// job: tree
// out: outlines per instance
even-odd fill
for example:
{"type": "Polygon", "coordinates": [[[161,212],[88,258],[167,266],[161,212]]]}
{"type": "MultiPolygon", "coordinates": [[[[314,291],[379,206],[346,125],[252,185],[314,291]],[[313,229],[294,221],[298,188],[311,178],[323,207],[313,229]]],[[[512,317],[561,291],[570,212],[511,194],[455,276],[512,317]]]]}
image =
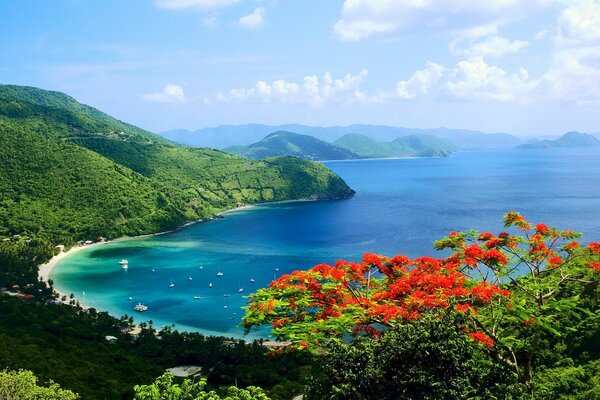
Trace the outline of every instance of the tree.
{"type": "Polygon", "coordinates": [[[135,395],[134,400],[161,400],[165,399],[174,400],[269,400],[265,393],[259,387],[249,387],[245,389],[241,389],[236,387],[229,387],[226,391],[226,397],[221,397],[214,391],[207,391],[206,388],[207,383],[205,378],[201,378],[197,383],[185,378],[181,384],[174,383],[174,377],[172,373],[166,372],[162,376],[158,377],[154,383],[149,385],[138,385],[134,387],[135,395]]]}
{"type": "Polygon", "coordinates": [[[74,400],[79,398],[78,395],[68,390],[61,389],[59,385],[50,381],[48,387],[40,386],[37,385],[37,377],[30,371],[23,370],[15,371],[9,371],[5,370],[0,372],[0,398],[8,400],[36,400],[40,399],[47,400],[74,400]]]}
{"type": "Polygon", "coordinates": [[[461,332],[459,327],[464,323],[465,315],[456,312],[426,316],[409,324],[405,324],[385,331],[379,341],[361,337],[348,345],[333,340],[328,347],[326,356],[322,357],[309,382],[305,396],[307,400],[334,399],[364,399],[401,400],[418,398],[424,400],[495,399],[520,399],[523,392],[510,368],[500,366],[489,356],[481,346],[473,346],[471,340],[461,332]]]}
{"type": "Polygon", "coordinates": [[[390,258],[373,254],[365,254],[361,263],[340,260],[334,265],[320,264],[307,271],[295,271],[280,278],[251,296],[243,321],[246,329],[270,323],[277,338],[291,340],[296,346],[314,349],[346,335],[378,338],[384,330],[412,323],[429,314],[458,311],[466,315],[460,330],[474,343],[481,346],[501,364],[510,366],[521,382],[531,388],[533,359],[542,335],[561,335],[571,328],[561,323],[561,315],[581,312],[577,306],[582,285],[597,284],[600,270],[600,243],[594,243],[582,248],[576,240],[580,235],[572,231],[562,231],[539,224],[533,227],[517,212],[508,212],[504,219],[506,228],[512,228],[516,233],[502,232],[497,235],[472,231],[465,233],[452,232],[449,236],[435,243],[438,249],[453,252],[446,258],[421,257],[413,259],[400,255],[390,258]]]}

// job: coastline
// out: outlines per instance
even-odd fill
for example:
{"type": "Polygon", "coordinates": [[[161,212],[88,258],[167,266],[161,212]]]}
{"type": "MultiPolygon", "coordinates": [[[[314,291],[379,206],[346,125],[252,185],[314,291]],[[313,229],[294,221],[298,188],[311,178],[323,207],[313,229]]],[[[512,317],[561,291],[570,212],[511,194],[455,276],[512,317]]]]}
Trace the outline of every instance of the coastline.
{"type": "MultiPolygon", "coordinates": [[[[208,222],[229,213],[243,210],[247,210],[261,205],[282,204],[302,202],[310,202],[326,199],[321,199],[301,198],[303,199],[283,200],[257,203],[246,205],[225,210],[218,213],[212,218],[208,219],[201,219],[188,222],[174,229],[166,231],[154,233],[135,236],[126,236],[110,240],[84,245],[75,245],[68,249],[54,256],[47,262],[38,266],[38,278],[48,284],[52,272],[57,266],[59,262],[72,255],[80,251],[106,244],[129,240],[163,235],[175,232],[200,222],[208,222]]],[[[74,295],[74,298],[83,309],[88,309],[93,307],[81,300],[81,296],[74,295]]],[[[64,296],[68,298],[72,293],[66,293],[53,286],[53,291],[58,294],[59,301],[64,296]]]]}

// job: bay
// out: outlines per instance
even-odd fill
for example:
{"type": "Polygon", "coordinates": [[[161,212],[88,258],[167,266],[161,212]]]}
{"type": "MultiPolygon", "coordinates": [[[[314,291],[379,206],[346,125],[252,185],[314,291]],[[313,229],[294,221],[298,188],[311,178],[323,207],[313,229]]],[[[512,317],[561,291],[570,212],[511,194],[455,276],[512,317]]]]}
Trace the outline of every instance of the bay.
{"type": "MultiPolygon", "coordinates": [[[[62,260],[51,275],[57,289],[74,295],[83,303],[114,315],[134,314],[136,322],[152,320],[156,327],[174,324],[177,329],[236,337],[244,335],[239,324],[249,293],[268,285],[273,278],[296,269],[305,269],[322,262],[334,262],[338,259],[359,260],[365,251],[388,255],[403,254],[411,256],[436,255],[431,243],[454,230],[476,229],[495,232],[502,229],[502,215],[510,210],[521,211],[529,220],[583,232],[585,241],[600,240],[600,148],[573,149],[511,150],[457,153],[448,158],[391,159],[325,162],[327,166],[340,175],[357,193],[354,198],[346,200],[268,204],[226,213],[224,218],[191,225],[179,231],[163,235],[118,241],[80,251],[62,260]],[[131,310],[138,301],[150,308],[142,314],[131,310]],[[127,259],[130,267],[123,269],[119,264],[120,259],[127,259]]],[[[267,337],[268,330],[250,333],[247,338],[267,337]]]]}

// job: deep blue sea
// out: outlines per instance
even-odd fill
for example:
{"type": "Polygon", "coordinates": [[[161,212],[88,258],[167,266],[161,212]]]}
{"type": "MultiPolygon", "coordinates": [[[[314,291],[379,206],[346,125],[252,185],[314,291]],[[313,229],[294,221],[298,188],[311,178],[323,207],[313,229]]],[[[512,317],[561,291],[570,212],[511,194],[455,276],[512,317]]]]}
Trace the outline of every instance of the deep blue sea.
{"type": "MultiPolygon", "coordinates": [[[[600,149],[580,149],[511,150],[457,153],[448,158],[422,158],[325,162],[327,166],[340,175],[357,193],[354,198],[347,200],[289,203],[265,205],[227,213],[224,218],[195,224],[173,233],[152,237],[119,241],[83,250],[63,260],[51,275],[57,288],[100,310],[116,315],[134,315],[137,322],[152,320],[156,327],[175,324],[177,329],[238,337],[242,337],[242,330],[238,327],[248,295],[282,273],[340,259],[358,260],[365,251],[389,255],[406,254],[412,257],[435,254],[431,243],[454,230],[472,229],[496,231],[501,230],[503,214],[510,210],[521,211],[528,220],[584,232],[584,241],[600,240],[600,149]],[[139,301],[149,307],[145,313],[136,313],[131,309],[139,301]],[[120,259],[127,259],[130,267],[125,271],[119,264],[120,259]]],[[[266,331],[252,333],[249,338],[268,335],[266,331]]]]}

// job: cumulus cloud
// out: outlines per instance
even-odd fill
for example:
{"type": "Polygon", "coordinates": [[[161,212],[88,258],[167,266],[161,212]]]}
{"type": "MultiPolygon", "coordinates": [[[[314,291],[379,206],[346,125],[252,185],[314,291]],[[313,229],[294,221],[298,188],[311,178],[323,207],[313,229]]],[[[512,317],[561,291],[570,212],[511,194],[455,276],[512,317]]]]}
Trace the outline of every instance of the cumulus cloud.
{"type": "Polygon", "coordinates": [[[165,9],[179,9],[198,8],[203,9],[216,8],[228,6],[235,4],[239,2],[239,0],[154,0],[157,7],[165,9]]]}
{"type": "Polygon", "coordinates": [[[520,40],[511,40],[501,36],[493,35],[479,41],[470,40],[466,47],[461,47],[463,40],[457,39],[450,42],[449,47],[451,54],[455,55],[466,56],[501,57],[508,54],[516,53],[529,46],[529,42],[520,40]]]}
{"type": "Polygon", "coordinates": [[[559,18],[557,30],[554,39],[554,51],[551,66],[546,74],[541,78],[540,92],[551,98],[559,100],[570,100],[582,105],[597,104],[600,99],[600,40],[600,2],[592,0],[581,0],[573,2],[563,10],[559,18]]]}
{"type": "Polygon", "coordinates": [[[426,31],[461,31],[466,33],[481,30],[489,32],[497,30],[497,27],[531,13],[550,2],[549,0],[495,0],[475,1],[453,0],[405,0],[401,1],[387,0],[345,0],[341,17],[334,26],[334,34],[343,40],[354,41],[366,38],[375,34],[388,33],[410,33],[426,31]]]}
{"type": "Polygon", "coordinates": [[[147,102],[164,103],[180,103],[185,102],[186,99],[184,91],[182,87],[178,85],[171,84],[167,84],[161,92],[152,93],[144,94],[141,98],[142,100],[147,102]]]}
{"type": "Polygon", "coordinates": [[[306,75],[301,82],[292,82],[285,80],[275,80],[271,82],[259,81],[252,87],[233,89],[225,93],[217,93],[217,101],[242,101],[252,99],[267,103],[299,104],[317,107],[330,102],[349,102],[366,101],[367,97],[360,91],[359,86],[368,73],[364,70],[355,75],[348,74],[341,78],[335,78],[327,71],[320,80],[316,75],[306,75]]]}
{"type": "Polygon", "coordinates": [[[255,9],[252,13],[244,16],[240,18],[237,24],[240,28],[248,30],[258,30],[263,28],[265,23],[265,8],[260,7],[255,9]]]}
{"type": "Polygon", "coordinates": [[[506,71],[498,67],[486,63],[481,56],[476,56],[457,63],[452,72],[449,81],[443,86],[454,98],[461,100],[491,100],[504,102],[519,99],[524,99],[535,88],[536,82],[529,81],[529,74],[524,68],[520,68],[516,73],[510,74],[506,71]]]}
{"type": "Polygon", "coordinates": [[[426,95],[433,86],[439,81],[443,74],[445,69],[444,67],[431,61],[427,61],[426,67],[423,69],[415,72],[410,79],[401,81],[397,83],[394,95],[399,98],[408,100],[417,98],[419,96],[426,95]]]}

